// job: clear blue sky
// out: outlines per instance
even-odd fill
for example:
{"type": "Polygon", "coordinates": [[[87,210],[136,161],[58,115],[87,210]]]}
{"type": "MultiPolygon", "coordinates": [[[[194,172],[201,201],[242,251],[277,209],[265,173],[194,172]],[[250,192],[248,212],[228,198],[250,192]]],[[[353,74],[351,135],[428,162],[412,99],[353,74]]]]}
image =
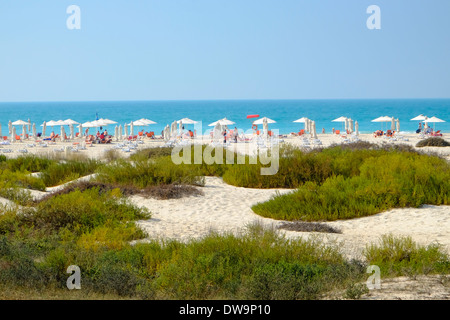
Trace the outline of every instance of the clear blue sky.
{"type": "Polygon", "coordinates": [[[0,101],[140,100],[227,99],[322,99],[345,98],[450,98],[450,0],[163,0],[1,0],[0,5],[0,101]],[[67,8],[72,3],[81,8],[81,30],[70,30],[66,28],[67,8]],[[366,28],[367,7],[374,4],[381,8],[381,30],[370,30],[366,28]]]}

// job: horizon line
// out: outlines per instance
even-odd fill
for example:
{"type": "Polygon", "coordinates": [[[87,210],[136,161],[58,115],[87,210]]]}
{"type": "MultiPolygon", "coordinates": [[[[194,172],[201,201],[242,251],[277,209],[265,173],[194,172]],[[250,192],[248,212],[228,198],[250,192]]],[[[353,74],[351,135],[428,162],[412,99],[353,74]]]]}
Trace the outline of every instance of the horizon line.
{"type": "Polygon", "coordinates": [[[211,99],[128,99],[106,100],[98,99],[100,100],[36,100],[14,101],[0,101],[0,104],[9,103],[58,103],[65,102],[63,103],[72,102],[164,102],[203,101],[312,101],[335,100],[450,100],[450,97],[439,97],[427,98],[422,98],[249,98],[211,99]]]}

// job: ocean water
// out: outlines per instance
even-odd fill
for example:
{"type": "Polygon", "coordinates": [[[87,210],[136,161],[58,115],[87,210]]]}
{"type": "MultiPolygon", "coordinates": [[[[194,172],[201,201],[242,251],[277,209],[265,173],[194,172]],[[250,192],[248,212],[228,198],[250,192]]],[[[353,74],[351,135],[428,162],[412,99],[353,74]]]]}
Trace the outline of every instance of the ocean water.
{"type": "MultiPolygon", "coordinates": [[[[382,116],[392,116],[399,119],[401,131],[412,133],[418,128],[418,121],[409,121],[421,113],[429,117],[435,116],[447,122],[430,124],[443,132],[450,132],[450,99],[396,99],[394,100],[226,100],[204,101],[137,101],[73,102],[0,102],[0,116],[1,132],[3,136],[8,135],[8,121],[24,120],[36,123],[37,133],[42,131],[41,125],[44,121],[72,119],[81,123],[94,120],[98,117],[114,120],[120,125],[143,118],[148,118],[158,123],[143,128],[147,131],[154,131],[158,136],[166,125],[185,117],[198,121],[202,121],[202,134],[213,128],[207,125],[225,117],[235,122],[234,126],[245,131],[250,129],[254,119],[246,119],[247,115],[256,114],[273,119],[277,122],[269,125],[269,129],[278,129],[280,133],[285,134],[292,132],[298,132],[305,124],[292,122],[302,117],[306,117],[316,122],[316,129],[319,134],[324,127],[326,133],[330,133],[333,128],[342,129],[344,124],[331,121],[342,116],[349,117],[358,122],[360,133],[370,133],[379,129],[386,129],[387,124],[370,122],[376,118],[382,116]]],[[[110,133],[114,132],[115,125],[109,125],[107,128],[110,133]]],[[[22,133],[22,126],[16,126],[17,133],[22,133]]],[[[58,133],[61,127],[55,127],[54,131],[58,133]]],[[[185,127],[193,130],[193,125],[189,125],[185,127]]],[[[91,128],[89,132],[96,132],[96,128],[91,128]]],[[[47,135],[52,129],[47,127],[47,135]]]]}

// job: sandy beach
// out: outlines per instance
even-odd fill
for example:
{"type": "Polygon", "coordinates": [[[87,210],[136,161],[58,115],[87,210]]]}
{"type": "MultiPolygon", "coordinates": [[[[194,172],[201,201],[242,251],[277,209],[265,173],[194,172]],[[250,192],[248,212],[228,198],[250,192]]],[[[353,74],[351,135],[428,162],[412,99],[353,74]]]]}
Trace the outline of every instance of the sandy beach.
{"type": "MultiPolygon", "coordinates": [[[[251,209],[254,204],[266,201],[278,193],[292,192],[285,189],[255,189],[234,187],[223,182],[221,178],[213,177],[206,177],[206,184],[201,189],[205,195],[185,197],[181,199],[167,200],[145,199],[137,195],[130,199],[136,204],[147,208],[154,214],[151,220],[138,222],[148,233],[150,238],[170,238],[185,241],[203,236],[212,230],[220,232],[242,232],[248,224],[256,222],[275,227],[279,225],[280,221],[263,218],[255,214],[251,209]]],[[[358,258],[366,244],[376,242],[382,234],[407,235],[422,244],[441,243],[450,253],[450,206],[425,206],[418,208],[395,209],[372,216],[345,221],[325,222],[330,225],[341,230],[342,234],[320,234],[327,242],[342,242],[342,248],[349,257],[358,258]]],[[[27,154],[38,154],[45,155],[74,153],[97,159],[103,159],[107,150],[116,150],[118,155],[127,157],[136,150],[164,145],[164,141],[159,139],[143,139],[142,143],[136,144],[137,148],[125,153],[122,148],[116,149],[120,142],[114,141],[110,144],[95,144],[85,150],[60,152],[61,148],[72,147],[74,142],[80,145],[83,141],[60,142],[44,147],[27,147],[32,142],[24,142],[1,146],[0,151],[11,148],[12,152],[4,153],[9,157],[24,155],[19,150],[27,149],[27,154]]],[[[402,140],[390,140],[383,138],[376,138],[371,134],[360,134],[359,140],[382,144],[404,144],[415,146],[420,139],[417,134],[404,134],[402,140]]],[[[336,143],[346,143],[342,137],[330,134],[319,134],[318,138],[323,145],[311,145],[307,148],[326,147],[336,143]]],[[[427,147],[417,149],[438,154],[450,161],[450,147],[427,147]]],[[[231,143],[228,148],[242,153],[251,152],[256,143],[231,143]]],[[[288,136],[279,141],[283,144],[291,144],[295,146],[304,146],[303,138],[288,136]]],[[[287,231],[282,231],[289,237],[308,237],[312,233],[287,231]]],[[[195,139],[196,142],[211,143],[209,136],[202,139],[195,139]]],[[[47,192],[57,191],[60,187],[47,188],[47,192]]],[[[450,134],[444,134],[443,138],[449,140],[450,134]]],[[[39,197],[42,193],[34,192],[34,195],[39,197]]]]}
{"type": "MultiPolygon", "coordinates": [[[[179,199],[163,200],[133,196],[129,199],[136,205],[148,208],[152,213],[152,219],[137,222],[148,234],[148,238],[140,241],[151,239],[174,239],[184,241],[201,238],[212,231],[237,233],[244,232],[248,224],[257,223],[276,228],[283,222],[258,216],[251,209],[252,205],[268,200],[278,193],[292,192],[285,189],[255,189],[234,187],[223,182],[221,178],[213,177],[206,177],[205,187],[198,188],[204,193],[200,196],[190,196],[179,199]]],[[[278,230],[290,238],[301,237],[305,239],[312,236],[322,238],[326,243],[339,245],[345,255],[349,258],[361,259],[363,251],[367,244],[377,243],[382,235],[391,234],[398,236],[409,236],[419,244],[427,245],[438,242],[450,254],[450,206],[437,206],[425,205],[419,208],[394,209],[371,216],[362,218],[324,223],[340,230],[340,234],[301,232],[278,230]]],[[[125,152],[120,149],[114,149],[118,142],[107,145],[94,145],[78,152],[92,158],[103,159],[106,150],[116,150],[126,158],[134,151],[125,152]]],[[[403,143],[414,146],[420,139],[414,134],[404,135],[405,140],[389,141],[364,134],[359,136],[359,140],[377,143],[403,143]]],[[[47,147],[28,147],[28,154],[47,154],[57,153],[54,149],[72,145],[72,143],[58,142],[47,147]]],[[[318,135],[323,147],[336,143],[343,143],[343,138],[328,134],[318,135]]],[[[421,150],[438,154],[450,161],[450,147],[428,147],[421,150]]],[[[13,150],[7,156],[23,155],[18,150],[27,146],[26,142],[1,146],[0,151],[7,148],[13,150]]],[[[161,146],[165,143],[161,140],[144,140],[137,149],[161,146]]],[[[302,139],[297,137],[285,137],[282,142],[298,146],[302,145],[302,139]]],[[[34,196],[39,197],[60,187],[48,188],[46,192],[33,192],[34,196]]],[[[231,146],[236,150],[246,150],[243,142],[231,146]]],[[[399,298],[409,299],[409,295],[403,294],[399,298]]],[[[444,139],[450,139],[450,134],[445,134],[444,139]]],[[[4,199],[0,199],[0,203],[9,203],[4,199]]],[[[207,138],[203,143],[210,143],[207,138]]],[[[381,300],[387,296],[379,296],[381,300]]],[[[449,293],[444,290],[444,296],[449,293]]],[[[418,298],[417,294],[411,298],[418,298]]]]}

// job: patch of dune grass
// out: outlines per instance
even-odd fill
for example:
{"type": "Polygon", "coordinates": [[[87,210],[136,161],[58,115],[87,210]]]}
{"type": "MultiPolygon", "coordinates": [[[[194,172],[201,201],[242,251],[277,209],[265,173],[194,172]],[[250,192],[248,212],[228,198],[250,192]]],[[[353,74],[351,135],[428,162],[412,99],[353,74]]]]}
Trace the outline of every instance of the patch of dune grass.
{"type": "Polygon", "coordinates": [[[116,161],[115,163],[99,167],[97,171],[98,175],[95,180],[100,182],[117,184],[122,185],[131,185],[142,189],[149,186],[173,184],[186,184],[204,186],[204,179],[200,171],[186,165],[177,165],[173,163],[169,157],[161,157],[153,160],[144,160],[131,162],[123,160],[116,161]]]}
{"type": "Polygon", "coordinates": [[[424,204],[443,205],[449,204],[450,194],[450,167],[446,161],[442,159],[414,153],[406,153],[393,152],[366,158],[360,162],[357,175],[333,175],[320,184],[316,182],[307,182],[292,193],[276,196],[266,202],[257,204],[252,208],[255,213],[275,219],[312,221],[346,219],[371,215],[393,208],[416,207],[424,204]]]}
{"type": "Polygon", "coordinates": [[[412,276],[420,274],[448,274],[450,271],[450,257],[443,251],[441,246],[437,244],[431,244],[426,246],[420,245],[413,241],[411,237],[406,236],[398,237],[389,234],[381,237],[379,243],[367,245],[364,251],[364,255],[369,264],[376,265],[380,268],[381,274],[387,276],[396,276],[405,275],[412,276]]]}

